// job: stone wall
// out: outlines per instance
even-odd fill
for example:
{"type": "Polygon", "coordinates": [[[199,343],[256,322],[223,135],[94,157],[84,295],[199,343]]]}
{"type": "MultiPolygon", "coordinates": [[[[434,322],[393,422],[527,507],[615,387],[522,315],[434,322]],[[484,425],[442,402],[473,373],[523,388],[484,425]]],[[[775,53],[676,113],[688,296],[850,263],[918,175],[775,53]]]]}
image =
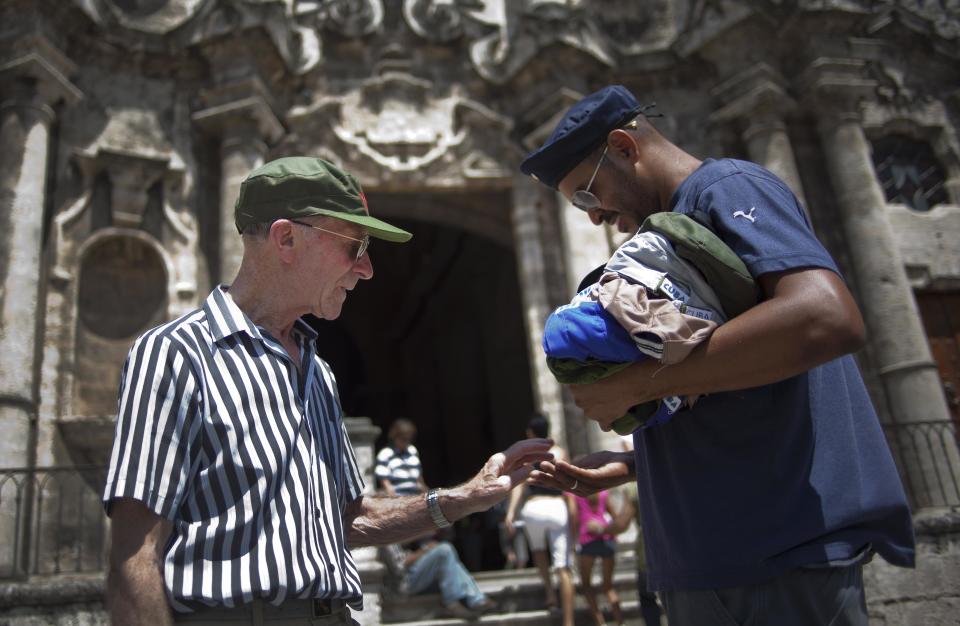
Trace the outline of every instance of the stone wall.
{"type": "Polygon", "coordinates": [[[104,606],[105,577],[101,574],[87,577],[63,577],[33,580],[29,583],[7,583],[0,585],[0,622],[7,626],[109,626],[110,620],[104,606]]]}
{"type": "Polygon", "coordinates": [[[945,626],[957,624],[960,613],[960,512],[939,511],[918,515],[915,519],[917,542],[917,568],[911,571],[892,567],[878,558],[865,568],[864,575],[871,622],[872,626],[945,626]]]}

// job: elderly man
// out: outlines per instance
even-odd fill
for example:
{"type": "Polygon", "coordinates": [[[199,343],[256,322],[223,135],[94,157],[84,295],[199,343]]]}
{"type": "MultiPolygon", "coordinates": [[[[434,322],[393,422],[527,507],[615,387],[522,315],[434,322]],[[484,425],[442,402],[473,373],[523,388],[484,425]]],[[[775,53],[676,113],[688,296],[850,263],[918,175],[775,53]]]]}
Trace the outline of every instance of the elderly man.
{"type": "Polygon", "coordinates": [[[914,544],[910,514],[900,480],[855,361],[849,353],[862,346],[864,333],[861,315],[833,260],[815,237],[797,198],[780,179],[756,164],[732,159],[698,160],[664,138],[642,113],[646,109],[623,87],[613,85],[588,96],[570,108],[543,147],[526,157],[521,170],[560,192],[597,224],[615,224],[622,233],[633,233],[649,215],[667,210],[689,215],[711,228],[743,261],[763,292],[760,303],[721,326],[680,363],[666,367],[649,358],[595,383],[569,387],[578,405],[605,429],[636,404],[670,396],[704,396],[669,423],[634,433],[635,452],[599,452],[571,462],[543,463],[530,480],[586,494],[626,482],[636,473],[651,589],[660,592],[671,626],[726,624],[867,624],[861,565],[875,552],[899,567],[914,565],[914,544]]]}
{"type": "Polygon", "coordinates": [[[316,353],[316,333],[300,318],[308,313],[324,319],[337,319],[348,292],[374,274],[368,248],[369,238],[406,242],[412,235],[371,216],[357,180],[322,159],[296,157],[274,160],[251,173],[242,184],[234,216],[245,247],[241,267],[231,287],[218,286],[199,309],[146,333],[135,342],[123,371],[115,441],[103,500],[112,519],[108,600],[114,624],[157,624],[171,623],[303,624],[352,623],[347,606],[361,607],[361,580],[348,545],[394,544],[496,504],[529,475],[531,462],[548,459],[549,440],[523,441],[492,457],[473,479],[454,488],[397,498],[364,496],[361,476],[344,426],[333,374],[316,353]]]}

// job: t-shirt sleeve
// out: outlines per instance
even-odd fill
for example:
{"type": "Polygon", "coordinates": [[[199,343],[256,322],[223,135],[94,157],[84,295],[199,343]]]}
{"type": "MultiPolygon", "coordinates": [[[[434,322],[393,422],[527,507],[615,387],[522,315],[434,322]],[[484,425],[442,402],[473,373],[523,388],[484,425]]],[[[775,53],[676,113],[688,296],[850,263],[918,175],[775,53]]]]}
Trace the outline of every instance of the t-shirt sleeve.
{"type": "Polygon", "coordinates": [[[122,370],[115,435],[103,499],[108,516],[113,498],[127,497],[140,501],[156,514],[170,520],[175,519],[190,481],[191,467],[199,450],[200,417],[196,376],[183,349],[167,336],[154,333],[139,338],[131,349],[122,370]]]}
{"type": "Polygon", "coordinates": [[[696,204],[697,208],[708,215],[716,232],[741,258],[754,278],[763,274],[805,267],[824,268],[839,273],[834,261],[815,235],[797,198],[783,182],[773,177],[741,171],[715,181],[702,191],[696,204]]]}

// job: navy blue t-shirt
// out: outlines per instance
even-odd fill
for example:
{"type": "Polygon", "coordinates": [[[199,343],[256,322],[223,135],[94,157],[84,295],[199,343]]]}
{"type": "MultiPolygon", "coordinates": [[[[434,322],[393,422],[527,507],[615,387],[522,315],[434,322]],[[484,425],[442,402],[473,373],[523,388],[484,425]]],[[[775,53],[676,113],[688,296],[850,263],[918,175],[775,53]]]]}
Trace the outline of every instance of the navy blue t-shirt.
{"type": "MultiPolygon", "coordinates": [[[[878,420],[853,357],[847,355],[786,380],[756,388],[707,395],[667,424],[634,433],[639,495],[651,590],[718,588],[754,584],[795,567],[851,558],[868,544],[893,565],[914,565],[914,542],[911,516],[901,483],[878,420]]],[[[674,193],[671,209],[681,213],[701,212],[708,217],[715,232],[740,256],[753,276],[803,267],[826,268],[839,274],[835,263],[817,240],[795,195],[771,172],[747,161],[707,159],[674,193]]]]}

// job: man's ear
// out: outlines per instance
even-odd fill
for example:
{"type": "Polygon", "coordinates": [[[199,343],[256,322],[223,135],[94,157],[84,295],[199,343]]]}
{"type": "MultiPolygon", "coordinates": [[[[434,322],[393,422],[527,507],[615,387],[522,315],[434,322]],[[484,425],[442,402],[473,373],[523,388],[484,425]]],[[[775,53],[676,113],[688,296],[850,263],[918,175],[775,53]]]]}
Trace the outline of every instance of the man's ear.
{"type": "Polygon", "coordinates": [[[615,129],[608,134],[608,151],[613,153],[613,156],[632,161],[636,160],[639,152],[639,147],[634,136],[622,129],[615,129]]]}
{"type": "Polygon", "coordinates": [[[293,224],[286,220],[277,220],[271,225],[268,238],[271,244],[276,250],[282,263],[289,263],[293,261],[296,240],[293,234],[293,224]]]}

